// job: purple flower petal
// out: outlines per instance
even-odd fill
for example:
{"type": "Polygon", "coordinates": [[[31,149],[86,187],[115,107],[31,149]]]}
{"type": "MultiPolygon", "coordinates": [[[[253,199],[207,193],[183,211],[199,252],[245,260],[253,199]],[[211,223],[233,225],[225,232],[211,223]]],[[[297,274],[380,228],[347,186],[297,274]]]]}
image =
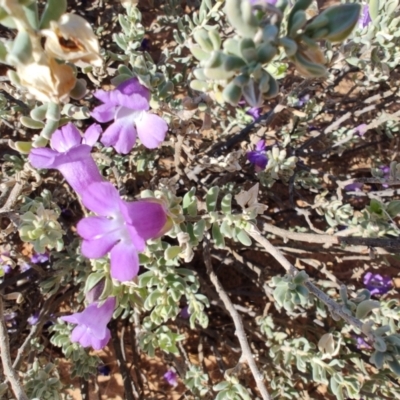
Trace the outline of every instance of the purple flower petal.
{"type": "Polygon", "coordinates": [[[44,263],[48,261],[49,259],[49,255],[46,253],[42,253],[44,254],[37,253],[39,254],[33,254],[30,259],[32,263],[37,264],[44,263]]]}
{"type": "Polygon", "coordinates": [[[114,147],[117,152],[121,154],[128,154],[133,147],[136,141],[137,133],[134,124],[133,118],[128,116],[128,117],[118,119],[106,129],[102,137],[101,141],[104,146],[110,146],[114,147]]]}
{"type": "Polygon", "coordinates": [[[87,187],[85,192],[82,197],[82,201],[85,206],[90,210],[100,215],[104,216],[108,216],[119,211],[120,197],[117,190],[111,183],[107,182],[97,182],[87,187]]]}
{"type": "Polygon", "coordinates": [[[119,239],[118,231],[116,231],[92,240],[88,239],[83,241],[81,247],[81,251],[84,256],[88,258],[96,259],[100,258],[104,256],[118,243],[119,239]]]}
{"type": "Polygon", "coordinates": [[[83,144],[72,149],[67,153],[61,155],[55,160],[54,167],[62,173],[65,179],[74,190],[81,196],[85,193],[89,185],[96,182],[103,182],[103,179],[97,166],[90,154],[91,147],[83,144]]]}
{"type": "Polygon", "coordinates": [[[370,5],[366,4],[364,5],[363,6],[362,11],[360,15],[359,22],[358,21],[359,25],[360,28],[364,28],[369,25],[372,21],[369,11],[369,6],[370,5]]]}
{"type": "Polygon", "coordinates": [[[39,319],[39,313],[38,311],[36,312],[27,319],[28,324],[32,325],[36,325],[38,323],[39,319]]]}
{"type": "Polygon", "coordinates": [[[108,122],[114,119],[114,116],[118,106],[111,106],[107,103],[99,106],[95,107],[91,113],[91,116],[99,122],[103,123],[108,122]]]}
{"type": "Polygon", "coordinates": [[[82,144],[85,144],[91,147],[95,146],[94,145],[98,140],[102,132],[102,128],[99,124],[93,123],[95,124],[90,125],[86,131],[82,140],[82,144]]]}
{"type": "Polygon", "coordinates": [[[359,182],[355,182],[350,184],[349,184],[344,187],[344,190],[347,191],[361,191],[363,187],[363,183],[359,182]]]}
{"type": "Polygon", "coordinates": [[[190,317],[189,308],[190,307],[186,306],[182,308],[179,315],[180,315],[180,317],[184,319],[189,319],[190,317]]]}
{"type": "Polygon", "coordinates": [[[148,110],[149,108],[150,93],[148,89],[139,83],[138,78],[132,78],[122,83],[114,90],[109,91],[99,90],[94,93],[94,96],[109,106],[123,106],[131,109],[132,110],[148,110]]]}
{"type": "Polygon", "coordinates": [[[51,147],[55,150],[60,153],[64,153],[76,146],[80,145],[82,138],[79,131],[72,122],[67,124],[60,129],[54,132],[51,138],[51,147]]]}
{"type": "Polygon", "coordinates": [[[254,164],[257,172],[264,170],[267,165],[268,161],[268,158],[266,154],[265,144],[265,140],[260,140],[256,145],[254,151],[251,151],[247,152],[247,157],[250,163],[254,164]]]}
{"type": "MultiPolygon", "coordinates": [[[[94,182],[102,182],[103,179],[97,166],[90,154],[91,150],[91,146],[85,144],[81,144],[82,138],[78,130],[73,124],[69,123],[60,130],[57,130],[53,135],[51,141],[51,145],[53,149],[44,148],[32,149],[29,156],[29,159],[32,165],[37,168],[51,168],[58,169],[73,189],[81,196],[86,190],[89,185],[94,182]]],[[[92,132],[101,128],[93,125],[88,129],[89,144],[95,139],[95,132],[92,132]]]]}
{"type": "Polygon", "coordinates": [[[122,282],[131,280],[138,275],[139,267],[139,259],[138,254],[135,248],[129,243],[125,243],[121,241],[117,245],[113,247],[110,254],[111,264],[111,274],[112,278],[116,279],[122,282]]]}
{"type": "Polygon", "coordinates": [[[59,156],[57,152],[51,149],[47,148],[35,148],[30,151],[29,160],[32,166],[36,168],[43,169],[53,168],[55,161],[56,157],[59,156]]]}
{"type": "Polygon", "coordinates": [[[156,238],[162,230],[167,221],[166,212],[164,208],[160,203],[149,200],[141,200],[134,202],[124,202],[121,207],[121,210],[128,224],[134,226],[137,231],[144,240],[147,240],[151,238],[156,238]]]}
{"type": "Polygon", "coordinates": [[[107,325],[111,318],[115,307],[116,302],[114,297],[110,297],[100,306],[96,303],[90,304],[83,312],[61,317],[61,319],[67,322],[78,324],[74,329],[71,335],[71,342],[79,342],[84,347],[92,346],[94,349],[98,350],[104,347],[110,339],[110,332],[107,325]]]}
{"type": "Polygon", "coordinates": [[[164,374],[164,378],[168,383],[169,385],[174,386],[174,387],[178,385],[177,379],[177,375],[174,371],[170,370],[164,374]]]}
{"type": "Polygon", "coordinates": [[[137,133],[140,139],[144,146],[150,149],[156,148],[164,141],[166,134],[168,130],[168,125],[162,118],[157,115],[148,113],[141,113],[140,117],[135,120],[136,125],[137,133]]]}
{"type": "Polygon", "coordinates": [[[364,285],[371,293],[371,295],[381,295],[387,293],[392,287],[392,279],[388,276],[383,276],[379,274],[374,274],[368,271],[364,276],[363,281],[364,285]]]}

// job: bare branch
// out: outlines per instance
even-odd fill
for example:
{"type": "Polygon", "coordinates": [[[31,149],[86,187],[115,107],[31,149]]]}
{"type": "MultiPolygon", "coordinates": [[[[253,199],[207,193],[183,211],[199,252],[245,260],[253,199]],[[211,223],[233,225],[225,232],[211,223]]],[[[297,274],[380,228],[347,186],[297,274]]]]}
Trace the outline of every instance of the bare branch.
{"type": "Polygon", "coordinates": [[[2,364],[3,366],[5,375],[9,381],[11,385],[14,394],[17,400],[29,400],[23,389],[19,381],[19,378],[16,372],[13,368],[10,354],[9,349],[9,341],[8,337],[7,328],[4,322],[3,313],[3,300],[0,294],[0,347],[2,364]]]}
{"type": "MultiPolygon", "coordinates": [[[[327,306],[331,313],[340,317],[346,322],[357,329],[362,330],[363,323],[359,319],[347,314],[345,310],[341,306],[312,283],[308,281],[304,284],[310,292],[327,306]]],[[[261,234],[255,226],[251,229],[247,229],[247,233],[255,240],[284,267],[289,274],[295,275],[299,272],[283,255],[280,251],[265,238],[261,234]]]]}
{"type": "Polygon", "coordinates": [[[239,341],[243,356],[247,362],[263,399],[266,400],[272,400],[263,381],[263,376],[258,369],[256,364],[248,342],[241,318],[239,314],[234,307],[229,297],[223,288],[218,278],[213,270],[211,260],[209,245],[207,239],[204,242],[204,259],[209,277],[211,281],[214,285],[218,294],[232,318],[235,326],[237,336],[239,341]]]}

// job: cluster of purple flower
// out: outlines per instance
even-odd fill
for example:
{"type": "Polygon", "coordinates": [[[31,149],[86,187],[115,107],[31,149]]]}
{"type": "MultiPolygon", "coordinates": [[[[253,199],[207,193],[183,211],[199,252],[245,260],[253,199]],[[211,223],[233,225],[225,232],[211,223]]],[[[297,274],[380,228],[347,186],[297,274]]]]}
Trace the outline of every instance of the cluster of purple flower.
{"type": "MultiPolygon", "coordinates": [[[[167,211],[162,203],[156,199],[148,199],[132,202],[128,202],[121,199],[117,190],[112,184],[104,180],[91,154],[92,149],[102,133],[102,127],[97,124],[92,124],[83,136],[73,124],[69,123],[54,133],[50,141],[51,148],[37,148],[32,150],[29,156],[30,163],[37,168],[56,168],[80,197],[86,208],[97,215],[84,218],[78,223],[77,232],[83,239],[81,251],[84,256],[94,259],[100,258],[110,253],[111,277],[120,281],[130,281],[139,273],[139,253],[145,250],[146,240],[160,236],[168,230],[167,211]]],[[[116,89],[108,92],[99,90],[93,95],[104,103],[93,110],[92,115],[99,122],[115,121],[103,132],[101,142],[106,146],[113,146],[118,153],[128,154],[135,144],[137,135],[145,147],[152,149],[160,145],[165,137],[168,127],[162,118],[149,112],[150,91],[140,84],[137,79],[133,78],[119,85],[116,89]]],[[[72,332],[71,341],[80,343],[84,347],[91,346],[95,349],[102,349],[110,340],[110,332],[107,325],[111,318],[116,304],[116,299],[111,297],[100,303],[94,300],[83,312],[63,317],[63,320],[77,325],[72,332]]],[[[44,257],[36,257],[37,262],[43,262],[44,257]]]]}

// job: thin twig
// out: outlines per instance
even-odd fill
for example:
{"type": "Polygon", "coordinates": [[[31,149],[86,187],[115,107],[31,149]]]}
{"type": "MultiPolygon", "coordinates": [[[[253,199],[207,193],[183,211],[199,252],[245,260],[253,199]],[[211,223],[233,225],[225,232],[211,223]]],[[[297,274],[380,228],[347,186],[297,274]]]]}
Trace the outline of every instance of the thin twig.
{"type": "Polygon", "coordinates": [[[283,238],[293,240],[317,244],[332,245],[362,245],[368,247],[376,247],[392,249],[400,249],[400,239],[378,238],[348,237],[336,235],[305,233],[289,231],[275,226],[269,223],[263,222],[263,231],[274,234],[283,238]]]}
{"type": "Polygon", "coordinates": [[[11,385],[14,394],[17,400],[29,400],[23,389],[19,381],[19,378],[16,372],[13,368],[10,354],[8,333],[7,332],[7,328],[4,322],[3,313],[3,302],[1,294],[0,297],[0,346],[1,358],[4,371],[5,375],[9,381],[11,385]]]}
{"type": "Polygon", "coordinates": [[[139,395],[133,385],[131,377],[122,353],[120,341],[118,337],[118,321],[114,320],[110,325],[112,336],[112,340],[117,361],[123,381],[124,388],[125,392],[125,400],[134,400],[139,398],[139,395]],[[135,397],[134,392],[136,395],[135,397]]]}
{"type": "Polygon", "coordinates": [[[214,285],[218,294],[232,318],[236,329],[236,334],[238,338],[244,359],[246,359],[261,395],[264,400],[272,400],[263,381],[263,376],[258,369],[251,351],[246,335],[241,318],[239,314],[234,307],[229,297],[223,288],[218,278],[213,270],[211,260],[209,245],[207,239],[204,243],[204,259],[208,274],[211,281],[214,285]]]}
{"type": "MultiPolygon", "coordinates": [[[[326,305],[332,314],[338,316],[350,325],[359,330],[362,331],[363,323],[358,319],[346,313],[346,310],[339,304],[331,298],[309,281],[305,281],[305,285],[309,291],[326,305]]],[[[247,233],[255,240],[284,267],[289,274],[295,275],[299,272],[283,255],[280,251],[265,238],[261,234],[256,227],[247,230],[247,233]]],[[[374,340],[373,336],[367,335],[372,341],[374,340]]]]}

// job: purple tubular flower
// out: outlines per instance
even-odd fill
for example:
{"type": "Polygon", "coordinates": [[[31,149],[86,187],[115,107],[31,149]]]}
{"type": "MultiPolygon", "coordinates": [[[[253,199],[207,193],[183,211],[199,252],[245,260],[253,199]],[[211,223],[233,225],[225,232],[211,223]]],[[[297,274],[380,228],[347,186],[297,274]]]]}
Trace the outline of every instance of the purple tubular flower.
{"type": "Polygon", "coordinates": [[[47,262],[49,259],[49,255],[46,253],[41,253],[43,254],[37,253],[39,254],[33,254],[30,259],[32,263],[37,264],[39,264],[47,262]]]}
{"type": "Polygon", "coordinates": [[[250,163],[254,164],[257,172],[264,170],[268,162],[268,159],[265,150],[265,140],[261,140],[255,145],[255,150],[247,152],[247,157],[250,163]]]}
{"type": "Polygon", "coordinates": [[[92,216],[82,219],[77,226],[78,234],[84,239],[81,248],[82,254],[89,258],[100,258],[110,252],[111,266],[111,276],[120,281],[128,281],[132,279],[138,274],[139,266],[138,252],[144,251],[146,244],[146,240],[160,236],[167,224],[167,215],[164,206],[155,199],[148,199],[132,202],[126,202],[121,199],[116,188],[110,182],[93,183],[88,187],[82,197],[83,204],[90,210],[94,212],[99,216],[92,216]]]}
{"type": "Polygon", "coordinates": [[[107,327],[108,322],[111,320],[116,303],[115,297],[109,297],[100,307],[97,302],[93,303],[86,307],[84,311],[80,313],[76,313],[69,316],[60,317],[63,321],[75,324],[77,325],[72,332],[71,337],[71,342],[79,342],[83,347],[87,347],[91,346],[94,350],[99,350],[105,347],[111,337],[110,331],[107,327]]]}
{"type": "Polygon", "coordinates": [[[40,148],[32,149],[29,156],[29,160],[35,168],[51,168],[59,170],[73,189],[81,196],[89,185],[94,182],[101,182],[103,179],[96,164],[90,154],[92,146],[95,144],[102,131],[100,125],[96,124],[92,124],[87,130],[83,138],[78,130],[72,123],[69,123],[53,134],[50,142],[51,148],[40,148]]]}
{"type": "Polygon", "coordinates": [[[366,4],[364,5],[363,6],[362,11],[360,15],[359,22],[358,21],[359,25],[360,28],[364,28],[369,25],[372,21],[369,11],[369,6],[370,5],[366,4]]]}
{"type": "Polygon", "coordinates": [[[102,123],[110,121],[114,119],[114,122],[107,128],[102,137],[101,142],[106,146],[113,146],[118,153],[125,154],[129,153],[135,144],[138,135],[144,146],[150,149],[156,148],[164,141],[168,128],[167,124],[160,116],[147,112],[149,108],[150,93],[148,89],[139,83],[138,78],[132,78],[122,83],[115,89],[111,91],[97,90],[94,94],[95,97],[104,103],[94,109],[91,114],[93,118],[102,123]]]}
{"type": "Polygon", "coordinates": [[[364,285],[371,293],[371,295],[382,295],[388,292],[392,287],[392,279],[388,276],[383,276],[379,274],[374,274],[368,271],[364,276],[363,281],[364,285]]]}
{"type": "Polygon", "coordinates": [[[174,371],[170,370],[164,374],[164,378],[167,382],[169,385],[174,386],[174,387],[178,385],[177,379],[177,375],[174,371]]]}

